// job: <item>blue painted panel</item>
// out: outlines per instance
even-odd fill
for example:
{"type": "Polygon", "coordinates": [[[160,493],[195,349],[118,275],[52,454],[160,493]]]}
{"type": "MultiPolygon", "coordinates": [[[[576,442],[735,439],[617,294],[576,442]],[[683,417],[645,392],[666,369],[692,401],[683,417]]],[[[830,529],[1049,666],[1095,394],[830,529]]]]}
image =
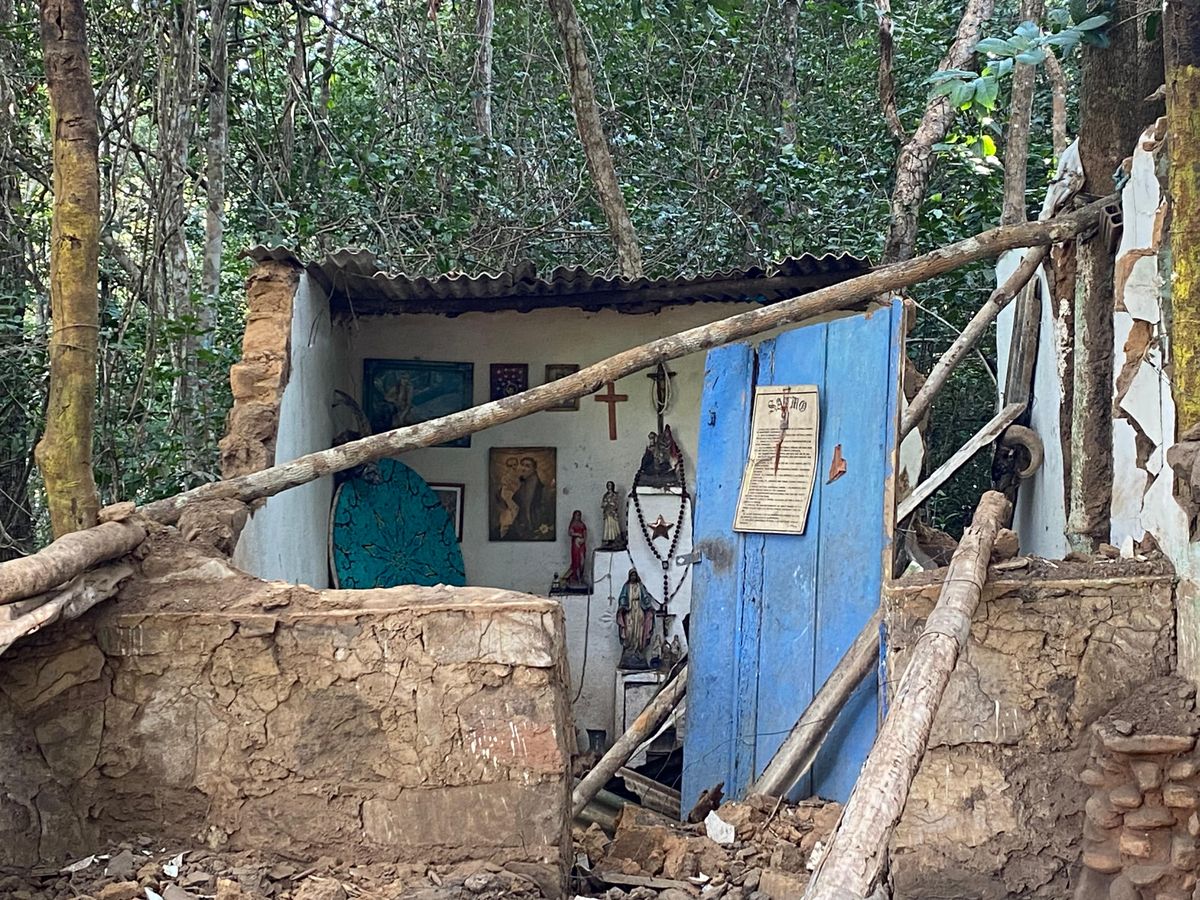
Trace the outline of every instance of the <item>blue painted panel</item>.
{"type": "MultiPolygon", "coordinates": [[[[895,453],[902,310],[898,301],[889,309],[796,329],[761,345],[756,375],[757,384],[816,384],[820,387],[821,431],[816,484],[805,535],[738,535],[731,527],[748,440],[750,398],[748,347],[710,352],[702,411],[695,532],[706,559],[696,573],[691,624],[688,712],[684,765],[684,810],[690,808],[701,791],[724,780],[727,795],[740,796],[768,762],[806,705],[879,604],[885,554],[890,558],[891,479],[895,453]],[[835,446],[840,444],[847,474],[826,485],[835,446]],[[720,568],[713,564],[710,548],[719,549],[720,568]],[[729,383],[736,377],[747,378],[741,386],[729,383]]],[[[864,684],[834,728],[810,776],[796,791],[845,801],[877,731],[877,688],[864,684]]]]}
{"type": "MultiPolygon", "coordinates": [[[[760,645],[757,669],[763,678],[760,684],[756,763],[751,781],[765,768],[797,719],[796,710],[806,707],[814,694],[813,663],[816,635],[814,628],[818,587],[817,547],[822,530],[820,496],[820,467],[804,535],[763,535],[765,558],[762,583],[763,632],[767,637],[760,645]]],[[[775,340],[774,367],[769,377],[760,372],[758,385],[783,384],[825,384],[827,324],[823,323],[791,330],[775,340]]],[[[821,430],[829,408],[824,388],[819,395],[821,430]]],[[[796,796],[809,796],[809,780],[807,776],[797,788],[796,796]]],[[[828,458],[820,452],[818,461],[828,458]]]]}
{"type": "Polygon", "coordinates": [[[682,786],[684,811],[690,810],[702,791],[730,777],[738,714],[734,648],[741,614],[740,594],[743,559],[743,536],[731,530],[747,445],[751,392],[754,374],[754,353],[748,345],[740,344],[715,349],[708,354],[699,424],[695,500],[706,512],[694,522],[694,547],[704,555],[693,571],[692,605],[689,622],[689,658],[704,660],[703,666],[689,665],[686,764],[682,786]]]}
{"type": "Polygon", "coordinates": [[[340,485],[334,498],[331,520],[331,560],[337,584],[342,589],[359,589],[407,584],[461,586],[465,584],[464,564],[454,525],[445,507],[420,476],[404,464],[391,458],[366,466],[340,485]]]}

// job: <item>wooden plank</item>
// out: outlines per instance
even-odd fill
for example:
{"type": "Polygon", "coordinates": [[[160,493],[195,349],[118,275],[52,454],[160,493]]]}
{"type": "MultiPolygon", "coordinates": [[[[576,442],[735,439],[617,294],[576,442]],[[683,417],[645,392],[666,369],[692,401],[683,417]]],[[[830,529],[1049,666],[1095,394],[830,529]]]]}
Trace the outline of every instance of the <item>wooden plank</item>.
{"type": "MultiPolygon", "coordinates": [[[[830,457],[822,451],[818,460],[818,471],[804,535],[754,535],[764,541],[764,562],[760,589],[764,638],[756,664],[757,674],[758,717],[751,734],[756,735],[756,763],[748,782],[738,785],[738,795],[751,786],[775,754],[796,721],[797,715],[810,703],[814,695],[815,618],[818,592],[817,573],[818,547],[823,526],[820,501],[823,482],[819,464],[830,457]]],[[[823,323],[793,330],[779,336],[775,342],[773,368],[765,374],[760,364],[759,384],[815,384],[820,386],[819,401],[822,430],[827,416],[837,414],[836,407],[830,407],[825,380],[828,334],[839,323],[823,323]]],[[[810,795],[807,775],[795,790],[794,796],[810,795]]]]}
{"type": "MultiPolygon", "coordinates": [[[[899,302],[869,316],[851,316],[829,323],[824,384],[831,412],[821,429],[821,526],[817,565],[817,602],[815,626],[814,682],[823,685],[878,607],[884,578],[883,552],[891,540],[885,508],[885,484],[892,475],[897,426],[895,411],[902,308],[899,302]],[[846,473],[827,485],[829,463],[838,444],[846,464],[846,473]]],[[[870,752],[878,725],[878,686],[875,678],[867,678],[852,693],[824,741],[811,770],[812,794],[844,802],[849,796],[861,766],[870,752]]]]}
{"type": "Polygon", "coordinates": [[[735,344],[708,352],[698,431],[698,460],[695,492],[694,547],[703,557],[693,571],[693,589],[689,633],[689,658],[703,660],[703,666],[689,665],[688,712],[682,792],[682,810],[690,810],[703,791],[727,779],[733,760],[733,709],[735,698],[735,640],[740,611],[743,536],[731,530],[748,440],[751,390],[754,374],[754,352],[748,344],[735,344]]]}
{"type": "Polygon", "coordinates": [[[1015,403],[1007,406],[987,423],[962,447],[932,473],[907,497],[901,503],[896,517],[901,521],[913,512],[931,495],[981,449],[996,439],[1024,411],[1025,403],[1015,403]]]}

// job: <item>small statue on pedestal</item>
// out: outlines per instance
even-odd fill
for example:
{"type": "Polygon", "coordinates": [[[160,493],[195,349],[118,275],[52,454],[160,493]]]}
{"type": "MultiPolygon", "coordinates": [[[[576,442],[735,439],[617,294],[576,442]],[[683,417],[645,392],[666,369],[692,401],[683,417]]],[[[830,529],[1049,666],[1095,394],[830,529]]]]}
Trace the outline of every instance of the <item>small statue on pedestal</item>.
{"type": "Polygon", "coordinates": [[[567,588],[573,590],[587,590],[589,586],[585,575],[587,548],[587,528],[582,519],[581,510],[575,510],[567,530],[570,541],[570,564],[567,575],[566,582],[567,588]]]}
{"type": "Polygon", "coordinates": [[[654,600],[644,588],[635,569],[630,569],[626,583],[622,587],[619,595],[616,619],[623,650],[619,667],[623,669],[649,669],[646,652],[650,644],[654,626],[654,600]]]}
{"type": "Polygon", "coordinates": [[[601,500],[601,507],[603,523],[601,550],[621,550],[626,548],[626,542],[621,528],[619,515],[620,509],[620,503],[619,496],[613,481],[607,481],[606,490],[601,500]]]}

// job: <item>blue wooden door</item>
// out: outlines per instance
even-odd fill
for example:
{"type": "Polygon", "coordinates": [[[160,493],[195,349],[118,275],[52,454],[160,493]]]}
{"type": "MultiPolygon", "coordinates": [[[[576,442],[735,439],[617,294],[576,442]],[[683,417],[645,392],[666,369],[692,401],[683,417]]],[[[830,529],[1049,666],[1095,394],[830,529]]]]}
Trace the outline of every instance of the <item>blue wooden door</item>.
{"type": "MultiPolygon", "coordinates": [[[[726,796],[741,796],[761,773],[819,687],[878,606],[886,558],[890,563],[903,310],[899,300],[888,307],[796,329],[754,347],[740,343],[708,353],[699,427],[694,544],[703,556],[696,567],[690,623],[688,705],[684,753],[683,810],[689,810],[702,791],[724,781],[726,796]],[[816,384],[819,388],[820,421],[816,484],[803,536],[733,532],[733,521],[741,476],[747,457],[754,385],[816,384]],[[837,446],[845,463],[845,474],[827,482],[837,446]]],[[[873,741],[877,725],[877,684],[868,678],[841,713],[811,771],[794,795],[846,800],[873,741]]]]}

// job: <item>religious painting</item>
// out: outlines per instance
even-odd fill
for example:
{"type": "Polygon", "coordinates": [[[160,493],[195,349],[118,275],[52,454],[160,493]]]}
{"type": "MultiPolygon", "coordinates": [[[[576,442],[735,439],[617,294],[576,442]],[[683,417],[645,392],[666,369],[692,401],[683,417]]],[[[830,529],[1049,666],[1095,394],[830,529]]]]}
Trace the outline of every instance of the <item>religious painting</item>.
{"type": "Polygon", "coordinates": [[[489,541],[554,541],[556,537],[556,449],[551,447],[506,447],[490,449],[489,457],[489,541]]]}
{"type": "Polygon", "coordinates": [[[527,364],[507,363],[493,363],[490,367],[490,399],[494,401],[525,391],[529,385],[527,364]]]}
{"type": "MultiPolygon", "coordinates": [[[[412,360],[366,359],[364,363],[363,390],[364,410],[374,433],[416,424],[470,408],[473,404],[473,363],[412,360]]],[[[439,445],[443,447],[470,447],[470,435],[439,445]]]]}
{"type": "Polygon", "coordinates": [[[454,524],[456,537],[461,542],[463,534],[464,510],[464,496],[465,486],[461,483],[434,483],[430,482],[429,487],[445,508],[454,524]]]}
{"type": "MultiPolygon", "coordinates": [[[[550,383],[577,372],[581,367],[577,364],[547,364],[545,368],[545,383],[550,383]]],[[[547,411],[578,411],[579,407],[579,399],[577,397],[556,405],[547,407],[547,411]]]]}

